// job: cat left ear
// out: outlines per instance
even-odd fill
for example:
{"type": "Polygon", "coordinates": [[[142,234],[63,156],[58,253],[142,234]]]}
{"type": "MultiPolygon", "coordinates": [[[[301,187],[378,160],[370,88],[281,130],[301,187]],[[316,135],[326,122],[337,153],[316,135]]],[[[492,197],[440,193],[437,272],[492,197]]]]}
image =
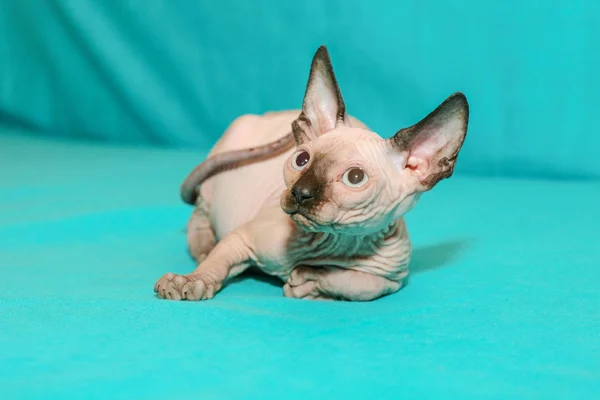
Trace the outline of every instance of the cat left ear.
{"type": "Polygon", "coordinates": [[[457,157],[466,136],[469,117],[469,106],[465,95],[461,93],[455,93],[449,97],[438,107],[421,121],[411,127],[400,130],[388,142],[394,153],[402,153],[406,163],[405,168],[409,169],[419,182],[417,190],[422,192],[432,189],[440,180],[450,177],[453,172],[457,157]]]}
{"type": "Polygon", "coordinates": [[[314,55],[302,108],[302,113],[292,125],[294,136],[298,145],[322,135],[332,130],[340,124],[347,125],[348,119],[344,102],[335,76],[328,51],[325,46],[321,46],[314,55]]]}

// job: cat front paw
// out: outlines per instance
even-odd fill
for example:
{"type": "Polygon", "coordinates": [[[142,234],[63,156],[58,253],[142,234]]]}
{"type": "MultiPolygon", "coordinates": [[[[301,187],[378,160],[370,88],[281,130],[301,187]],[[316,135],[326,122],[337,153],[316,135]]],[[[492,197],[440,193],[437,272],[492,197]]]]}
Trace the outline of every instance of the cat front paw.
{"type": "Polygon", "coordinates": [[[194,301],[210,299],[214,297],[216,291],[215,285],[210,283],[208,280],[197,274],[183,275],[179,275],[172,273],[167,273],[160,278],[154,286],[154,290],[160,299],[179,300],[187,300],[194,301]]]}

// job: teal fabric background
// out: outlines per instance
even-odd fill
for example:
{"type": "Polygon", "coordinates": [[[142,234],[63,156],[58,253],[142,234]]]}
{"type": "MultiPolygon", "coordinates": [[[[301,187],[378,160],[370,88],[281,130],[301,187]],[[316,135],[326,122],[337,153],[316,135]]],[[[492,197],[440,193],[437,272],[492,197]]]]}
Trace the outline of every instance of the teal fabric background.
{"type": "Polygon", "coordinates": [[[26,122],[43,134],[151,144],[206,147],[213,143],[236,115],[300,107],[311,57],[320,43],[328,45],[349,110],[385,137],[418,120],[454,91],[465,91],[472,105],[471,129],[456,171],[469,174],[575,178],[600,177],[600,165],[596,160],[600,141],[598,115],[600,108],[600,3],[594,0],[556,1],[541,0],[492,2],[460,0],[403,0],[359,1],[352,0],[285,2],[278,0],[244,1],[200,1],[92,0],[34,1],[4,0],[0,6],[0,110],[5,119],[26,122]]]}
{"type": "Polygon", "coordinates": [[[356,399],[594,399],[600,397],[600,180],[600,125],[600,2],[593,0],[562,1],[354,0],[258,1],[132,0],[0,0],[0,398],[5,399],[356,399]],[[395,294],[370,303],[312,302],[284,299],[280,282],[247,276],[224,288],[212,301],[190,303],[157,300],[151,288],[164,272],[188,273],[195,266],[186,251],[184,228],[191,209],[178,199],[179,184],[237,115],[300,107],[311,58],[320,44],[328,45],[349,111],[385,137],[420,119],[456,90],[468,94],[472,123],[454,176],[426,194],[406,218],[414,246],[410,284],[395,294]]]}
{"type": "Polygon", "coordinates": [[[0,171],[14,171],[0,179],[0,387],[3,399],[341,399],[596,399],[600,393],[600,253],[598,247],[600,212],[600,185],[596,182],[585,183],[463,177],[455,176],[424,197],[406,219],[415,246],[409,285],[394,295],[369,303],[303,301],[284,298],[280,282],[246,277],[228,286],[212,300],[200,303],[157,300],[151,288],[164,272],[188,273],[195,265],[186,253],[184,226],[191,210],[177,196],[179,179],[198,158],[195,150],[156,150],[87,145],[19,137],[19,131],[0,130],[0,171]],[[578,204],[562,216],[556,215],[575,198],[578,204]]]}

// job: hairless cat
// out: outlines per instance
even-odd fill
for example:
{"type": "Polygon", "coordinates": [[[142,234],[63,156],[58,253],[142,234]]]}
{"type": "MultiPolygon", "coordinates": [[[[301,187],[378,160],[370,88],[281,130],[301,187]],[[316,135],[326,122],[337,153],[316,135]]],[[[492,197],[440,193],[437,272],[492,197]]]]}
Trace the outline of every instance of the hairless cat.
{"type": "Polygon", "coordinates": [[[190,253],[199,265],[188,275],[166,274],[157,281],[154,289],[160,298],[175,300],[204,300],[213,298],[227,281],[251,267],[282,279],[284,296],[295,298],[369,301],[398,291],[407,277],[412,247],[403,216],[415,206],[421,194],[433,188],[440,180],[450,177],[467,132],[469,108],[466,98],[462,93],[454,93],[416,125],[399,130],[392,138],[383,139],[358,120],[348,115],[332,67],[327,49],[322,45],[314,56],[301,110],[242,116],[234,121],[215,145],[207,159],[192,171],[181,186],[181,199],[195,207],[187,226],[187,240],[190,253]]]}

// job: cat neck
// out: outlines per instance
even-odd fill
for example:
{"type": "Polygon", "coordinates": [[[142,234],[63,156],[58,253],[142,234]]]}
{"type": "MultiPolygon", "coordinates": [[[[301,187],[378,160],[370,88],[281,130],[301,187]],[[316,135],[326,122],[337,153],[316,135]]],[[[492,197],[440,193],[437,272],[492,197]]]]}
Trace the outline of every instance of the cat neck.
{"type": "Polygon", "coordinates": [[[353,256],[366,257],[377,252],[377,249],[401,238],[407,237],[404,219],[400,218],[384,228],[378,231],[362,235],[352,234],[346,234],[342,231],[328,232],[330,231],[312,232],[302,231],[298,240],[300,246],[306,251],[312,251],[316,254],[327,254],[328,257],[337,256],[355,257],[353,256]]]}

